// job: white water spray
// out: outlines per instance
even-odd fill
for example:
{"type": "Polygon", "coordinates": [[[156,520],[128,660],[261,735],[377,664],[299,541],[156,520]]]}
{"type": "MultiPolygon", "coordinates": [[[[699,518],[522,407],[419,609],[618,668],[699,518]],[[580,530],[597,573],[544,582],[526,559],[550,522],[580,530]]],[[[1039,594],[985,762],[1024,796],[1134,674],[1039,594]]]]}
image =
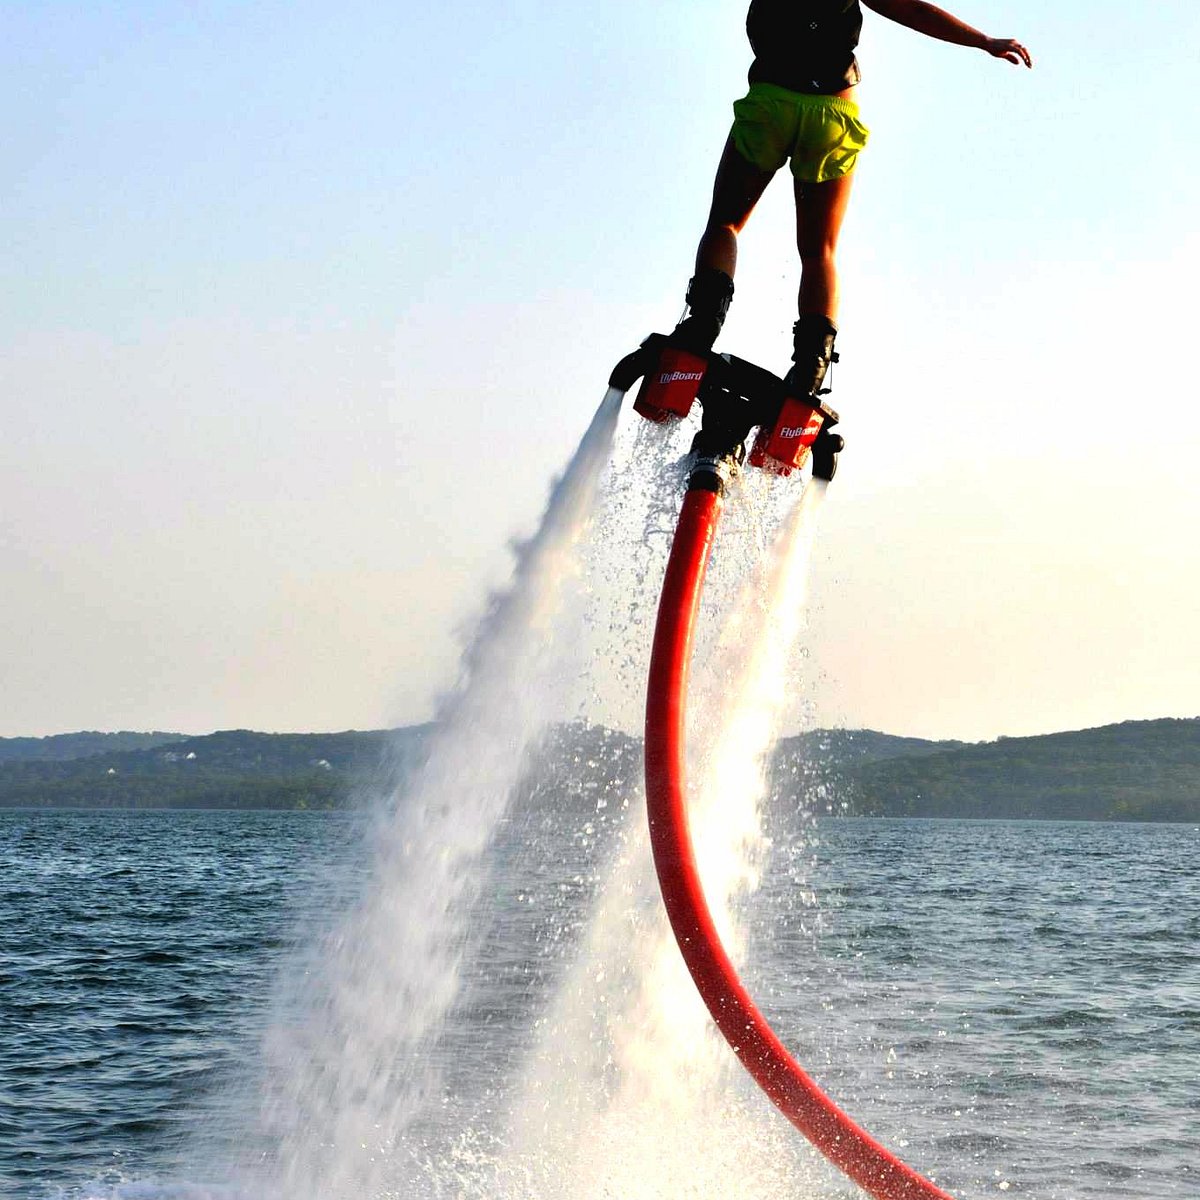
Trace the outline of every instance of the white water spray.
{"type": "Polygon", "coordinates": [[[758,887],[758,864],[763,847],[759,808],[766,792],[769,757],[779,736],[781,719],[798,700],[793,687],[792,656],[805,625],[805,605],[811,553],[827,483],[813,479],[780,525],[761,570],[744,583],[722,628],[701,692],[722,691],[720,702],[694,721],[693,744],[703,748],[692,755],[698,769],[692,809],[692,828],[698,866],[707,891],[726,901],[714,903],[714,919],[727,948],[736,955],[740,938],[730,918],[729,901],[758,887]]]}
{"type": "MultiPolygon", "coordinates": [[[[506,1150],[488,1181],[463,1193],[516,1200],[548,1200],[565,1195],[587,1200],[663,1200],[714,1195],[772,1195],[794,1190],[799,1178],[824,1179],[804,1143],[751,1087],[715,1030],[684,967],[661,910],[640,800],[631,814],[633,824],[604,884],[577,959],[543,1024],[540,1046],[515,1105],[506,1150]]],[[[692,827],[706,893],[726,942],[735,954],[742,942],[733,916],[735,903],[756,888],[764,842],[759,819],[770,751],[789,703],[790,653],[803,626],[807,571],[824,484],[815,481],[783,521],[773,544],[744,582],[694,685],[692,827]]],[[[742,520],[721,539],[727,552],[731,533],[745,542],[748,532],[742,520]]],[[[762,549],[763,506],[758,506],[754,548],[762,549]]],[[[754,497],[738,493],[734,504],[754,497]]]]}
{"type": "Polygon", "coordinates": [[[424,762],[379,818],[370,881],[356,906],[309,959],[309,976],[295,981],[267,1040],[268,1071],[260,1132],[270,1157],[255,1173],[254,1194],[326,1200],[367,1200],[396,1193],[412,1164],[406,1133],[439,1109],[441,1080],[435,1043],[460,990],[483,872],[482,860],[522,769],[525,751],[551,720],[568,646],[555,634],[565,583],[576,568],[576,547],[593,513],[598,479],[610,453],[623,394],[610,388],[565,473],[553,489],[539,532],[519,549],[514,581],[491,604],[464,658],[463,678],[442,707],[424,762]]]}

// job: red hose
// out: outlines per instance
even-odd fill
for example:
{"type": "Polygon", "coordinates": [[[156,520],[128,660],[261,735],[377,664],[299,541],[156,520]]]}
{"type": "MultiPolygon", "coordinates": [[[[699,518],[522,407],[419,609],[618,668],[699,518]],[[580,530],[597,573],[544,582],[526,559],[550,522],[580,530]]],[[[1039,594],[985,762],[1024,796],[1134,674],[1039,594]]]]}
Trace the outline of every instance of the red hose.
{"type": "Polygon", "coordinates": [[[686,494],[665,574],[650,665],[645,730],[645,768],[650,834],[655,864],[668,916],[688,969],[717,1026],[754,1079],[783,1114],[842,1171],[877,1200],[912,1200],[919,1197],[953,1200],[950,1195],[914,1171],[876,1141],[826,1096],[791,1056],[748,995],[720,941],[698,875],[686,812],[686,691],[695,622],[710,550],[723,502],[714,492],[692,489],[686,494]]]}

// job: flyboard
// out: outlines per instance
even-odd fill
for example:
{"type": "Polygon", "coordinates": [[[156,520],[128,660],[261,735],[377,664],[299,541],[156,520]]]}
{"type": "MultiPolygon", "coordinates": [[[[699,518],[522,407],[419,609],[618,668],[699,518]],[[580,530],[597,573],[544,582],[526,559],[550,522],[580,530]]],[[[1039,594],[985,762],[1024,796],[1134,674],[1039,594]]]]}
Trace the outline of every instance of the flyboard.
{"type": "Polygon", "coordinates": [[[693,442],[693,462],[666,569],[657,618],[648,680],[645,731],[645,774],[651,844],[660,887],[672,929],[690,973],[718,1028],[759,1086],[788,1119],[845,1174],[877,1200],[954,1200],[949,1194],[902,1162],[839,1108],[793,1058],[748,994],[721,942],[699,879],[686,807],[686,698],[694,630],[706,571],[728,481],[743,467],[750,431],[758,428],[748,456],[749,465],[787,476],[810,461],[814,477],[832,480],[843,441],[833,430],[839,416],[816,397],[792,395],[782,379],[742,359],[722,354],[697,355],[673,346],[665,335],[653,334],[613,369],[609,387],[625,394],[642,379],[633,409],[651,421],[663,422],[687,416],[696,402],[702,406],[702,425],[693,442]]]}

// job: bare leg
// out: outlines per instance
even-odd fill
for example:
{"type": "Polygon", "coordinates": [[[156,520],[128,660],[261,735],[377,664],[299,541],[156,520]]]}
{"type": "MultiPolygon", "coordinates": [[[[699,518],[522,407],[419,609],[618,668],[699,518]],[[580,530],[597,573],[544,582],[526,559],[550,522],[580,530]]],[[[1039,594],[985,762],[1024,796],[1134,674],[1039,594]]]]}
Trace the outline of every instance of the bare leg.
{"type": "Polygon", "coordinates": [[[797,242],[802,269],[798,308],[800,314],[819,314],[836,321],[839,297],[838,277],[835,257],[839,235],[849,200],[853,173],[821,183],[795,182],[797,221],[797,242]]]}
{"type": "Polygon", "coordinates": [[[704,355],[710,351],[723,325],[732,297],[737,255],[737,237],[774,173],[762,171],[743,158],[736,150],[731,137],[727,140],[717,171],[709,217],[697,251],[695,274],[689,283],[686,297],[687,315],[676,327],[671,336],[673,345],[704,355]]]}
{"type": "Polygon", "coordinates": [[[717,171],[709,218],[697,251],[696,272],[712,269],[721,270],[732,278],[735,272],[737,255],[737,235],[744,226],[774,173],[763,171],[743,158],[734,147],[731,137],[726,143],[717,171]]]}

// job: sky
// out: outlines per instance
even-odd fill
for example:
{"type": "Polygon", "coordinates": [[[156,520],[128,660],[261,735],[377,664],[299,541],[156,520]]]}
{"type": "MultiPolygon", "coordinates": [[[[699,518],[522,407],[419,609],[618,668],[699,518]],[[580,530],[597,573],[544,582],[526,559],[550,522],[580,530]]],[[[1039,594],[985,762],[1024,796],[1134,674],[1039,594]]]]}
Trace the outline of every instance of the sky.
{"type": "MultiPolygon", "coordinates": [[[[4,214],[0,309],[0,737],[86,729],[328,730],[422,721],[454,676],[462,631],[511,569],[510,540],[531,533],[551,481],[584,431],[614,360],[678,316],[732,103],[745,89],[744,5],[711,0],[401,4],[36,2],[0,6],[0,165],[4,214]]],[[[1189,376],[1200,252],[1196,77],[1200,8],[1193,0],[1046,4],[1041,0],[963,0],[953,11],[990,34],[1018,37],[1035,56],[1032,73],[904,30],[868,11],[860,50],[862,115],[871,128],[839,254],[844,292],[834,397],[849,446],[827,505],[813,578],[811,718],[821,723],[972,740],[1200,712],[1197,527],[1200,411],[1189,376]]],[[[742,235],[736,298],[720,347],[783,371],[798,273],[786,177],[780,177],[742,235]]]]}

